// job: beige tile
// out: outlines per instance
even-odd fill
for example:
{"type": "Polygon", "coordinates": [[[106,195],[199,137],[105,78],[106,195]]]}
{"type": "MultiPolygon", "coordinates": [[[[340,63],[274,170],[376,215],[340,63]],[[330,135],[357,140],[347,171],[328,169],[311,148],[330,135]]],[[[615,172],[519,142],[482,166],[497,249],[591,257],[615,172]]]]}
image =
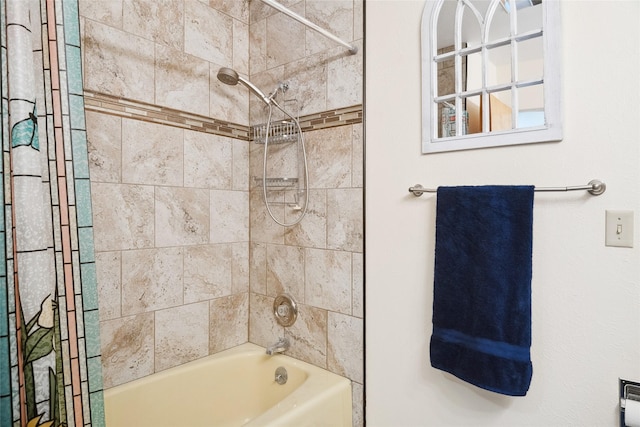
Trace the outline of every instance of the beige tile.
{"type": "Polygon", "coordinates": [[[173,187],[157,187],[155,191],[155,202],[156,246],[160,247],[204,244],[209,242],[210,215],[209,210],[209,190],[201,189],[173,187]]]}
{"type": "Polygon", "coordinates": [[[287,97],[294,98],[300,100],[299,109],[301,115],[310,114],[326,111],[326,105],[327,95],[326,86],[327,78],[326,67],[327,61],[325,53],[319,53],[285,64],[284,73],[290,85],[287,97]]]}
{"type": "Polygon", "coordinates": [[[335,249],[347,251],[359,252],[363,252],[363,233],[364,233],[362,217],[363,205],[363,198],[362,189],[357,188],[355,189],[332,189],[327,191],[327,247],[331,249],[335,249]]]}
{"type": "Polygon", "coordinates": [[[121,317],[121,259],[120,252],[99,252],[95,253],[98,292],[99,314],[100,321],[107,320],[121,317]]]}
{"type": "Polygon", "coordinates": [[[284,337],[284,328],[278,324],[273,313],[273,306],[274,298],[252,293],[250,293],[250,311],[249,322],[250,326],[249,331],[249,341],[256,344],[264,347],[268,347],[274,344],[280,337],[284,337]]]}
{"type": "Polygon", "coordinates": [[[232,188],[232,178],[234,163],[234,142],[231,138],[194,131],[184,131],[184,152],[185,170],[184,185],[190,187],[218,189],[224,189],[228,190],[232,188]]]}
{"type": "Polygon", "coordinates": [[[210,193],[210,234],[209,239],[211,243],[231,243],[249,240],[249,194],[245,191],[236,191],[212,190],[210,193]]]}
{"type": "Polygon", "coordinates": [[[104,24],[120,29],[122,28],[122,20],[123,16],[122,12],[123,8],[122,4],[122,0],[104,0],[100,1],[90,0],[79,0],[78,5],[79,11],[79,15],[104,24]]]}
{"type": "Polygon", "coordinates": [[[352,137],[353,146],[352,155],[352,186],[360,188],[364,186],[363,179],[364,181],[364,151],[363,128],[362,123],[352,125],[353,130],[352,137]]]}
{"type": "MultiPolygon", "coordinates": [[[[267,18],[266,31],[267,29],[267,68],[272,68],[290,62],[297,60],[305,56],[305,45],[300,41],[305,40],[305,26],[280,12],[267,18]]],[[[304,15],[304,2],[300,2],[291,6],[289,9],[302,16],[304,15]]]]}
{"type": "Polygon", "coordinates": [[[185,3],[185,28],[184,32],[185,46],[185,52],[210,62],[229,66],[233,64],[233,18],[204,5],[200,3],[192,1],[185,3]]]}
{"type": "Polygon", "coordinates": [[[262,19],[251,24],[249,36],[249,59],[250,69],[252,73],[258,73],[266,70],[267,56],[267,46],[266,19],[262,19]]]}
{"type": "Polygon", "coordinates": [[[356,40],[362,39],[364,36],[364,30],[363,26],[364,18],[364,9],[363,11],[364,4],[364,0],[354,0],[354,34],[353,39],[356,40]]]}
{"type": "Polygon", "coordinates": [[[209,112],[209,70],[210,64],[206,61],[195,56],[183,53],[173,48],[156,45],[155,94],[156,104],[176,109],[208,116],[209,112]]]}
{"type": "Polygon", "coordinates": [[[249,25],[234,19],[233,24],[233,67],[238,73],[249,74],[249,25]]]}
{"type": "MultiPolygon", "coordinates": [[[[259,242],[281,244],[284,242],[284,231],[283,227],[277,224],[269,215],[265,206],[261,189],[255,189],[250,192],[250,220],[251,240],[259,242]]],[[[271,205],[271,210],[274,216],[282,221],[284,218],[284,207],[281,205],[271,205]]]]}
{"type": "Polygon", "coordinates": [[[192,304],[160,310],[155,313],[155,368],[156,372],[203,357],[209,354],[209,302],[192,304]]]}
{"type": "Polygon", "coordinates": [[[183,304],[183,248],[163,248],[161,249],[151,249],[127,251],[122,253],[122,314],[127,315],[152,311],[175,306],[183,304]]]}
{"type": "Polygon", "coordinates": [[[309,169],[309,177],[310,185],[314,188],[338,188],[351,186],[352,142],[351,127],[347,126],[319,130],[306,133],[306,140],[309,169]]]}
{"type": "Polygon", "coordinates": [[[337,58],[329,62],[327,68],[327,110],[331,109],[360,104],[362,103],[363,89],[363,56],[362,41],[354,43],[359,49],[355,55],[351,54],[342,47],[342,51],[337,58]]]}
{"type": "Polygon", "coordinates": [[[351,292],[352,281],[351,276],[351,253],[328,250],[306,249],[305,256],[305,304],[338,312],[350,314],[352,309],[351,292]]]}
{"type": "Polygon", "coordinates": [[[122,178],[123,182],[141,184],[183,186],[183,130],[177,128],[128,119],[123,119],[122,125],[123,131],[122,154],[123,162],[122,178]]]}
{"type": "Polygon", "coordinates": [[[221,67],[228,67],[230,64],[211,64],[209,81],[210,83],[210,117],[222,118],[226,121],[243,125],[249,125],[249,94],[248,90],[240,86],[230,86],[220,82],[217,78],[217,73],[221,67]]]}
{"type": "Polygon", "coordinates": [[[234,295],[236,293],[249,292],[250,288],[249,263],[249,242],[242,242],[240,243],[235,243],[231,244],[232,252],[232,287],[231,291],[234,295]]]}
{"type": "Polygon", "coordinates": [[[249,191],[249,142],[238,140],[233,140],[232,154],[233,160],[232,177],[232,189],[236,190],[249,191]]]}
{"type": "Polygon", "coordinates": [[[327,351],[328,369],[353,380],[359,383],[363,383],[364,378],[363,371],[363,320],[333,312],[328,312],[328,344],[327,351]]]}
{"type": "Polygon", "coordinates": [[[218,297],[230,295],[233,286],[232,267],[233,253],[231,244],[221,244],[219,245],[210,245],[194,246],[185,248],[184,269],[184,293],[185,303],[188,303],[213,299],[218,297]]]}
{"type": "Polygon", "coordinates": [[[215,353],[244,343],[248,341],[248,322],[249,302],[248,293],[243,293],[220,298],[210,301],[210,328],[209,349],[210,353],[215,353]]]}
{"type": "Polygon", "coordinates": [[[169,46],[182,52],[184,45],[183,35],[184,33],[184,2],[181,0],[123,0],[123,26],[124,30],[131,33],[161,45],[169,46]]]}
{"type": "Polygon", "coordinates": [[[327,339],[327,311],[303,304],[298,305],[299,311],[297,320],[292,326],[285,328],[285,335],[290,338],[291,344],[291,348],[287,352],[288,355],[326,369],[327,357],[326,359],[327,339]]]}
{"type": "Polygon", "coordinates": [[[150,103],[154,103],[154,46],[153,42],[120,30],[86,19],[84,27],[84,37],[82,41],[84,86],[86,89],[150,103]]]}
{"type": "Polygon", "coordinates": [[[154,192],[153,187],[134,185],[126,185],[92,182],[92,193],[95,251],[110,251],[152,247],[154,243],[154,192]]]}
{"type": "MultiPolygon", "coordinates": [[[[309,203],[306,214],[302,221],[294,226],[285,228],[284,234],[285,244],[322,249],[326,248],[327,236],[327,213],[326,190],[309,190],[309,203]]],[[[297,212],[298,216],[301,213],[297,212]]]]}
{"type": "Polygon", "coordinates": [[[249,267],[250,281],[250,288],[251,292],[266,295],[267,291],[266,280],[266,267],[267,263],[266,258],[267,245],[253,241],[250,244],[250,263],[249,267]]]}
{"type": "MultiPolygon", "coordinates": [[[[270,93],[277,87],[279,83],[285,80],[284,71],[284,66],[280,66],[267,69],[266,71],[256,74],[252,70],[251,81],[266,94],[270,93]]],[[[267,105],[257,96],[251,95],[249,98],[249,120],[251,124],[263,124],[268,121],[269,109],[267,105]]],[[[273,120],[278,120],[282,119],[284,114],[277,109],[273,109],[273,120]]]]}
{"type": "Polygon", "coordinates": [[[152,374],[154,370],[154,313],[145,313],[139,315],[104,321],[100,323],[101,350],[103,365],[103,380],[105,388],[113,387],[152,374]]]}
{"type": "Polygon", "coordinates": [[[267,295],[275,297],[280,294],[285,293],[289,294],[296,300],[301,302],[304,301],[304,249],[300,247],[279,245],[267,245],[267,295]]]}
{"type": "MultiPolygon", "coordinates": [[[[354,13],[352,0],[344,1],[333,1],[305,0],[305,8],[306,18],[345,41],[349,42],[353,37],[354,13]]],[[[307,28],[306,37],[307,54],[317,52],[335,46],[335,42],[313,30],[307,28]]]]}
{"type": "Polygon", "coordinates": [[[353,253],[352,256],[352,315],[355,317],[364,318],[364,257],[362,253],[353,253]]]}
{"type": "Polygon", "coordinates": [[[364,401],[364,389],[363,385],[352,381],[352,400],[353,406],[352,423],[352,427],[365,427],[364,401]]]}
{"type": "Polygon", "coordinates": [[[85,115],[87,134],[87,145],[90,172],[92,182],[107,182],[118,183],[121,179],[121,118],[96,112],[86,111],[85,115]]]}
{"type": "Polygon", "coordinates": [[[249,23],[249,12],[250,8],[249,5],[252,0],[209,0],[209,6],[217,10],[225,13],[239,20],[244,23],[249,23]]]}

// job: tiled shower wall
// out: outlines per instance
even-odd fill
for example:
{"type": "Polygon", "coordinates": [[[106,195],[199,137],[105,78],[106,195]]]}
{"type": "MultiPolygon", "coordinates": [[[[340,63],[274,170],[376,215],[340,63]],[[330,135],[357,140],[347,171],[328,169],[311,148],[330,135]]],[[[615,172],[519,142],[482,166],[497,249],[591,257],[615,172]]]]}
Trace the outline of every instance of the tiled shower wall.
{"type": "Polygon", "coordinates": [[[268,345],[284,334],[293,339],[290,354],[353,379],[356,426],[362,422],[363,344],[362,107],[362,1],[281,1],[287,6],[361,48],[356,55],[256,1],[141,0],[80,1],[83,57],[99,292],[105,387],[109,387],[246,342],[268,345]],[[284,229],[268,219],[253,177],[261,174],[261,145],[249,142],[248,125],[266,121],[266,109],[242,87],[230,87],[217,82],[216,73],[221,66],[232,67],[268,93],[283,80],[291,87],[280,101],[303,120],[309,160],[310,209],[301,225],[284,229]],[[276,325],[271,314],[273,299],[280,291],[292,294],[301,307],[298,322],[286,331],[276,325]]]}
{"type": "MultiPolygon", "coordinates": [[[[250,226],[251,234],[250,257],[250,341],[267,347],[280,336],[288,336],[292,344],[288,354],[352,379],[355,425],[362,423],[363,345],[363,153],[362,124],[332,118],[317,127],[333,123],[342,125],[304,132],[309,169],[309,208],[306,217],[297,225],[285,228],[278,225],[269,217],[264,206],[261,186],[255,177],[262,178],[264,144],[250,143],[250,226]],[[287,329],[277,325],[271,313],[274,297],[283,292],[291,294],[299,305],[300,314],[295,324],[287,329]]],[[[289,110],[302,116],[362,104],[362,1],[313,1],[287,2],[291,9],[347,41],[355,40],[360,52],[353,56],[344,48],[257,1],[250,3],[250,81],[271,91],[282,81],[290,83],[287,92],[277,98],[289,110]]],[[[278,156],[287,147],[271,147],[268,177],[295,177],[296,164],[287,165],[286,155],[278,156]]],[[[250,103],[251,124],[266,122],[267,110],[255,96],[250,103]]],[[[272,209],[279,221],[292,222],[300,213],[287,205],[274,205],[272,209]]]]}

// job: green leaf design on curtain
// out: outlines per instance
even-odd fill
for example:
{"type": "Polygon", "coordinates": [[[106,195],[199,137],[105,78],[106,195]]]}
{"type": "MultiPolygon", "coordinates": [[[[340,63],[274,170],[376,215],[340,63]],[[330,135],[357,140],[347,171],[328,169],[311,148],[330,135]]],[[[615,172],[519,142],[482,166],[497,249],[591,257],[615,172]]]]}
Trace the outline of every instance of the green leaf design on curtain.
{"type": "Polygon", "coordinates": [[[39,328],[28,337],[25,347],[25,362],[30,363],[38,359],[47,355],[53,351],[53,328],[39,328]]]}
{"type": "Polygon", "coordinates": [[[57,378],[54,370],[49,367],[49,393],[50,397],[49,404],[50,417],[54,425],[59,425],[60,423],[58,404],[57,382],[57,378]]]}
{"type": "Polygon", "coordinates": [[[29,113],[29,118],[27,118],[18,122],[13,126],[11,134],[12,142],[12,147],[23,146],[30,146],[39,152],[39,145],[37,121],[36,108],[34,103],[33,113],[29,113]]]}

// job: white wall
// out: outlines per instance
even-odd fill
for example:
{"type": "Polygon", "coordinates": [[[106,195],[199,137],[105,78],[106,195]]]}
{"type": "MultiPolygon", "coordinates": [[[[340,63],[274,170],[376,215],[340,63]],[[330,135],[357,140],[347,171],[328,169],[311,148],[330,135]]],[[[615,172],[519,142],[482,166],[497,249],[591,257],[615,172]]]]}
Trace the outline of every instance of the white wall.
{"type": "Polygon", "coordinates": [[[565,136],[562,142],[429,155],[420,155],[421,120],[420,23],[423,1],[366,1],[366,362],[367,426],[442,426],[465,425],[484,426],[617,426],[618,377],[640,380],[640,225],[636,228],[634,249],[604,247],[604,217],[606,209],[630,209],[640,216],[640,99],[639,46],[640,1],[563,1],[561,6],[563,31],[563,83],[565,136]],[[470,184],[534,184],[542,187],[585,184],[594,177],[606,181],[607,193],[596,198],[585,193],[536,193],[534,211],[532,384],[527,397],[513,398],[484,391],[430,367],[428,348],[431,330],[433,266],[436,197],[430,194],[415,199],[406,189],[417,182],[427,186],[470,184]]]}

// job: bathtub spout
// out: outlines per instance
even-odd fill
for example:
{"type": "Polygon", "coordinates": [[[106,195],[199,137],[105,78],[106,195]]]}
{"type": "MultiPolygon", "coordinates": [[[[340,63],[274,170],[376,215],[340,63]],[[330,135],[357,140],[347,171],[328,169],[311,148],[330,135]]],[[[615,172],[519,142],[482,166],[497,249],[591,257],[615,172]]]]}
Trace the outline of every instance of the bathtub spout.
{"type": "Polygon", "coordinates": [[[271,346],[266,349],[266,354],[268,355],[281,354],[288,350],[290,346],[290,343],[288,339],[283,337],[278,340],[275,344],[271,346]]]}

